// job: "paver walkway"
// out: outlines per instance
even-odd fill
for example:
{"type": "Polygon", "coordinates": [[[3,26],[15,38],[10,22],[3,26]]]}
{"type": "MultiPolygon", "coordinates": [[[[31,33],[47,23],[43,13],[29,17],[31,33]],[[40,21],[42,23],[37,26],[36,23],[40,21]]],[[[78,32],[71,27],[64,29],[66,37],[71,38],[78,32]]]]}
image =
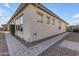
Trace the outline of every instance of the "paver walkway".
{"type": "Polygon", "coordinates": [[[12,55],[17,56],[15,55],[22,56],[27,56],[25,55],[30,56],[34,56],[38,55],[47,49],[54,44],[59,41],[67,35],[70,33],[65,33],[56,37],[50,39],[40,43],[29,48],[28,48],[25,46],[19,41],[10,34],[7,32],[5,32],[5,35],[7,42],[9,53],[9,55],[12,55]]]}
{"type": "Polygon", "coordinates": [[[5,56],[9,55],[8,52],[8,50],[5,37],[3,33],[1,31],[0,34],[0,56],[5,56]]]}
{"type": "Polygon", "coordinates": [[[39,55],[48,56],[79,56],[79,49],[78,51],[79,47],[79,33],[71,33],[65,37],[59,42],[54,45],[53,45],[42,53],[39,55]]]}

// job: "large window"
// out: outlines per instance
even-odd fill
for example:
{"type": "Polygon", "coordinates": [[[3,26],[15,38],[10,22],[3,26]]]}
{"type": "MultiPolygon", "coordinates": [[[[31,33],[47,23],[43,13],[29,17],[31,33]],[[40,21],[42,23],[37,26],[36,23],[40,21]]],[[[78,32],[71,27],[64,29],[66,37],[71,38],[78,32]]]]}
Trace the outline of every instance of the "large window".
{"type": "Polygon", "coordinates": [[[37,12],[38,16],[38,18],[37,22],[43,22],[43,14],[39,12],[37,12]]]}
{"type": "Polygon", "coordinates": [[[17,32],[18,28],[18,20],[14,20],[16,21],[15,24],[15,29],[17,32]]]}
{"type": "Polygon", "coordinates": [[[20,29],[23,33],[23,17],[21,15],[21,20],[20,29]]]}
{"type": "Polygon", "coordinates": [[[51,17],[47,16],[47,24],[50,24],[50,18],[51,17]]]}
{"type": "Polygon", "coordinates": [[[19,16],[16,20],[16,27],[15,25],[16,31],[20,31],[23,32],[23,15],[19,16]]]}

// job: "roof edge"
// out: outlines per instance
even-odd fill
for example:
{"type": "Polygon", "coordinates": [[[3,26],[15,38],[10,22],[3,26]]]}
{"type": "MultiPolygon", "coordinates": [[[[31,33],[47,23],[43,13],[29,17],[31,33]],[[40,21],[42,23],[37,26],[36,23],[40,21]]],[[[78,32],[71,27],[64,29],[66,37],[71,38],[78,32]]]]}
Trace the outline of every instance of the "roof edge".
{"type": "MultiPolygon", "coordinates": [[[[50,10],[40,3],[33,3],[32,4],[36,5],[37,5],[37,4],[41,6],[41,8],[42,8],[53,16],[57,17],[60,21],[62,21],[67,24],[70,24],[68,23],[61,18],[50,10]]],[[[14,13],[10,19],[7,24],[9,24],[12,19],[13,19],[22,8],[29,4],[30,4],[32,3],[22,3],[20,5],[14,13]]]]}

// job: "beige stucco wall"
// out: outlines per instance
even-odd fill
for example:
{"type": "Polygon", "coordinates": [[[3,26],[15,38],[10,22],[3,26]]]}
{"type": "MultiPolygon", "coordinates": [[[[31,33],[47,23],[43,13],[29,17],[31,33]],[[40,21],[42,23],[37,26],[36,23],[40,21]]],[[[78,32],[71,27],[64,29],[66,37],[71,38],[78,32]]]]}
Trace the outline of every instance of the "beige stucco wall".
{"type": "Polygon", "coordinates": [[[32,13],[32,9],[29,4],[25,9],[24,12],[24,13],[23,17],[24,15],[23,20],[23,30],[24,40],[27,40],[25,41],[30,42],[31,38],[30,34],[31,35],[30,33],[32,29],[31,28],[31,22],[33,18],[31,15],[32,13]]]}
{"type": "Polygon", "coordinates": [[[15,25],[15,21],[17,17],[19,17],[23,12],[23,33],[19,31],[15,31],[15,34],[21,38],[25,38],[23,39],[26,40],[28,42],[29,42],[30,34],[30,18],[29,20],[30,16],[29,17],[30,13],[30,9],[31,10],[29,6],[29,5],[24,9],[15,17],[14,16],[14,20],[13,18],[12,21],[8,24],[8,28],[9,30],[9,25],[14,22],[15,25]]]}
{"type": "MultiPolygon", "coordinates": [[[[61,21],[62,22],[62,29],[60,30],[58,29],[58,26],[59,26],[59,20],[57,20],[57,18],[53,17],[45,12],[39,9],[34,7],[35,6],[29,5],[29,8],[26,9],[24,18],[25,20],[24,20],[25,23],[24,23],[25,24],[24,27],[25,29],[24,29],[24,32],[26,36],[25,36],[25,39],[28,39],[27,37],[28,36],[30,39],[29,39],[29,42],[36,41],[47,37],[49,37],[60,33],[66,32],[66,24],[61,21]],[[43,23],[37,22],[37,19],[38,19],[38,14],[37,14],[37,11],[38,11],[44,14],[43,19],[44,22],[43,23]],[[55,19],[55,25],[52,25],[52,24],[46,24],[46,21],[47,21],[46,16],[50,16],[50,17],[55,19]],[[37,33],[37,35],[34,35],[34,33],[37,33]],[[28,29],[27,31],[26,29],[28,29]],[[26,32],[28,33],[26,34],[26,32]],[[29,28],[28,28],[29,27],[29,28]],[[26,30],[26,31],[25,30],[26,30]],[[28,32],[29,32],[29,33],[28,32]]],[[[52,19],[51,19],[52,20],[52,19]]]]}
{"type": "MultiPolygon", "coordinates": [[[[23,11],[18,14],[18,16],[15,17],[14,19],[16,19],[21,13],[24,13],[24,15],[23,15],[23,33],[22,34],[18,32],[16,32],[16,34],[21,37],[22,36],[24,38],[24,40],[26,40],[27,42],[33,42],[33,41],[36,41],[41,39],[55,35],[60,33],[62,33],[66,31],[66,24],[65,23],[61,21],[62,22],[62,29],[60,30],[58,29],[58,26],[59,26],[59,20],[57,18],[53,17],[47,13],[35,7],[33,5],[30,4],[23,11]],[[50,16],[50,17],[55,19],[55,25],[49,24],[46,23],[47,19],[46,19],[46,16],[50,16]],[[45,15],[43,16],[43,21],[44,21],[43,23],[37,22],[37,19],[38,19],[38,14],[37,14],[37,11],[38,11],[42,13],[45,15]],[[37,35],[34,35],[34,33],[37,33],[37,35]],[[20,35],[19,35],[20,34],[20,35]],[[20,35],[21,35],[21,36],[20,35]],[[23,35],[23,36],[22,36],[23,35]]],[[[52,20],[52,19],[51,20],[52,20]]]]}

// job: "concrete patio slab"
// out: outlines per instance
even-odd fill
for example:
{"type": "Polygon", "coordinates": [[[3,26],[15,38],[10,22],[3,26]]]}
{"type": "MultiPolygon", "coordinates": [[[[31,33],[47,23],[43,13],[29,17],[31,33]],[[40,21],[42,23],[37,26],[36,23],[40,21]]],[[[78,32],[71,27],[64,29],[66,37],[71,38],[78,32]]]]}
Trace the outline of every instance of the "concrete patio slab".
{"type": "Polygon", "coordinates": [[[66,48],[77,51],[79,52],[79,42],[70,41],[66,40],[64,40],[59,46],[66,48]]]}

